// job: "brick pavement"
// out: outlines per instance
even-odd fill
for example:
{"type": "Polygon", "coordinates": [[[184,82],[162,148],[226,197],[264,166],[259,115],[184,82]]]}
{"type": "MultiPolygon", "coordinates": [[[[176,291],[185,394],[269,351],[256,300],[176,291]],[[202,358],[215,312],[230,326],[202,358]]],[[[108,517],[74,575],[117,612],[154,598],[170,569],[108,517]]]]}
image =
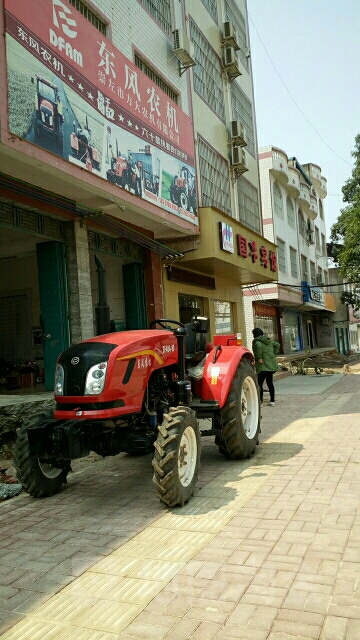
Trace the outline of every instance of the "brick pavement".
{"type": "Polygon", "coordinates": [[[0,505],[0,601],[1,639],[142,640],[146,638],[173,640],[236,640],[360,640],[360,480],[359,375],[348,375],[319,395],[278,395],[276,408],[263,407],[262,438],[255,457],[245,461],[228,461],[220,456],[211,437],[203,440],[202,467],[195,497],[182,509],[166,510],[154,496],[150,456],[138,459],[122,455],[92,465],[70,475],[66,489],[50,499],[35,500],[24,494],[0,505]]]}

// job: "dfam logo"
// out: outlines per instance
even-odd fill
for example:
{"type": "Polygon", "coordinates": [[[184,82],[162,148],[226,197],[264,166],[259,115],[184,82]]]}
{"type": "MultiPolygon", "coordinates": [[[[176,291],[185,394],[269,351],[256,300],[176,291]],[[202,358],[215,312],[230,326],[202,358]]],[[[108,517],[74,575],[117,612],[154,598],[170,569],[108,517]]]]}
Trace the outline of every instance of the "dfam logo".
{"type": "Polygon", "coordinates": [[[77,25],[75,20],[71,17],[72,13],[68,6],[64,5],[61,0],[53,0],[53,21],[55,26],[59,28],[61,27],[65,35],[70,38],[74,38],[77,36],[77,32],[74,28],[76,29],[77,25]]]}
{"type": "MultiPolygon", "coordinates": [[[[55,27],[60,30],[69,38],[74,39],[78,34],[76,21],[71,17],[73,12],[60,0],[53,0],[53,22],[55,27]]],[[[57,33],[52,29],[50,29],[50,44],[57,47],[60,52],[72,60],[81,67],[83,67],[83,54],[79,51],[62,36],[57,33]]]]}

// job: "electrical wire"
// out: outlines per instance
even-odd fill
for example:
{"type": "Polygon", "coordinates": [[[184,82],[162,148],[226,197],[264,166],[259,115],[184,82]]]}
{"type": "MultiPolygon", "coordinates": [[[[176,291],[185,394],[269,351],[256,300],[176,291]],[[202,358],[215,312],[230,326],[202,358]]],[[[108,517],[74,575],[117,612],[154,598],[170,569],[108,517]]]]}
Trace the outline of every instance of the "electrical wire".
{"type": "Polygon", "coordinates": [[[339,155],[323,138],[316,128],[307,117],[304,112],[293,97],[290,91],[281,76],[271,58],[264,43],[261,38],[255,24],[248,11],[248,16],[261,43],[269,60],[281,82],[285,88],[290,98],[304,118],[311,127],[315,132],[319,138],[328,149],[341,160],[349,166],[352,167],[351,163],[350,163],[339,155]]]}

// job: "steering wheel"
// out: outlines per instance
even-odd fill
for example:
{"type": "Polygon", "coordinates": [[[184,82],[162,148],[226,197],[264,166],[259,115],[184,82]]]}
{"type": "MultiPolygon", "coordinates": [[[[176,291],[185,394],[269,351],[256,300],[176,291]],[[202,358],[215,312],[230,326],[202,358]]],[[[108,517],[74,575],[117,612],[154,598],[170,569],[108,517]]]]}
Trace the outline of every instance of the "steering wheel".
{"type": "Polygon", "coordinates": [[[164,323],[168,323],[184,328],[186,328],[184,324],[179,321],[170,319],[162,318],[158,319],[156,319],[152,321],[149,325],[150,330],[151,329],[157,324],[159,324],[162,328],[167,330],[171,329],[170,327],[165,325],[164,323]]]}

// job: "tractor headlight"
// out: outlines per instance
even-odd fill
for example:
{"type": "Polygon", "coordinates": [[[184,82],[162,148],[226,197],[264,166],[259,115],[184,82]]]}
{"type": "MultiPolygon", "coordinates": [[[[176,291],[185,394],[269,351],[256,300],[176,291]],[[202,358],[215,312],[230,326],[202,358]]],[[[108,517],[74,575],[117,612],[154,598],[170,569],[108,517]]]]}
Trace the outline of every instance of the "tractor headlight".
{"type": "Polygon", "coordinates": [[[85,389],[85,395],[96,395],[101,394],[105,386],[107,366],[107,362],[103,362],[93,366],[88,370],[86,378],[85,389]]]}
{"type": "Polygon", "coordinates": [[[56,396],[63,395],[64,391],[64,370],[62,366],[63,365],[58,364],[56,365],[55,378],[54,389],[54,393],[56,396]]]}

